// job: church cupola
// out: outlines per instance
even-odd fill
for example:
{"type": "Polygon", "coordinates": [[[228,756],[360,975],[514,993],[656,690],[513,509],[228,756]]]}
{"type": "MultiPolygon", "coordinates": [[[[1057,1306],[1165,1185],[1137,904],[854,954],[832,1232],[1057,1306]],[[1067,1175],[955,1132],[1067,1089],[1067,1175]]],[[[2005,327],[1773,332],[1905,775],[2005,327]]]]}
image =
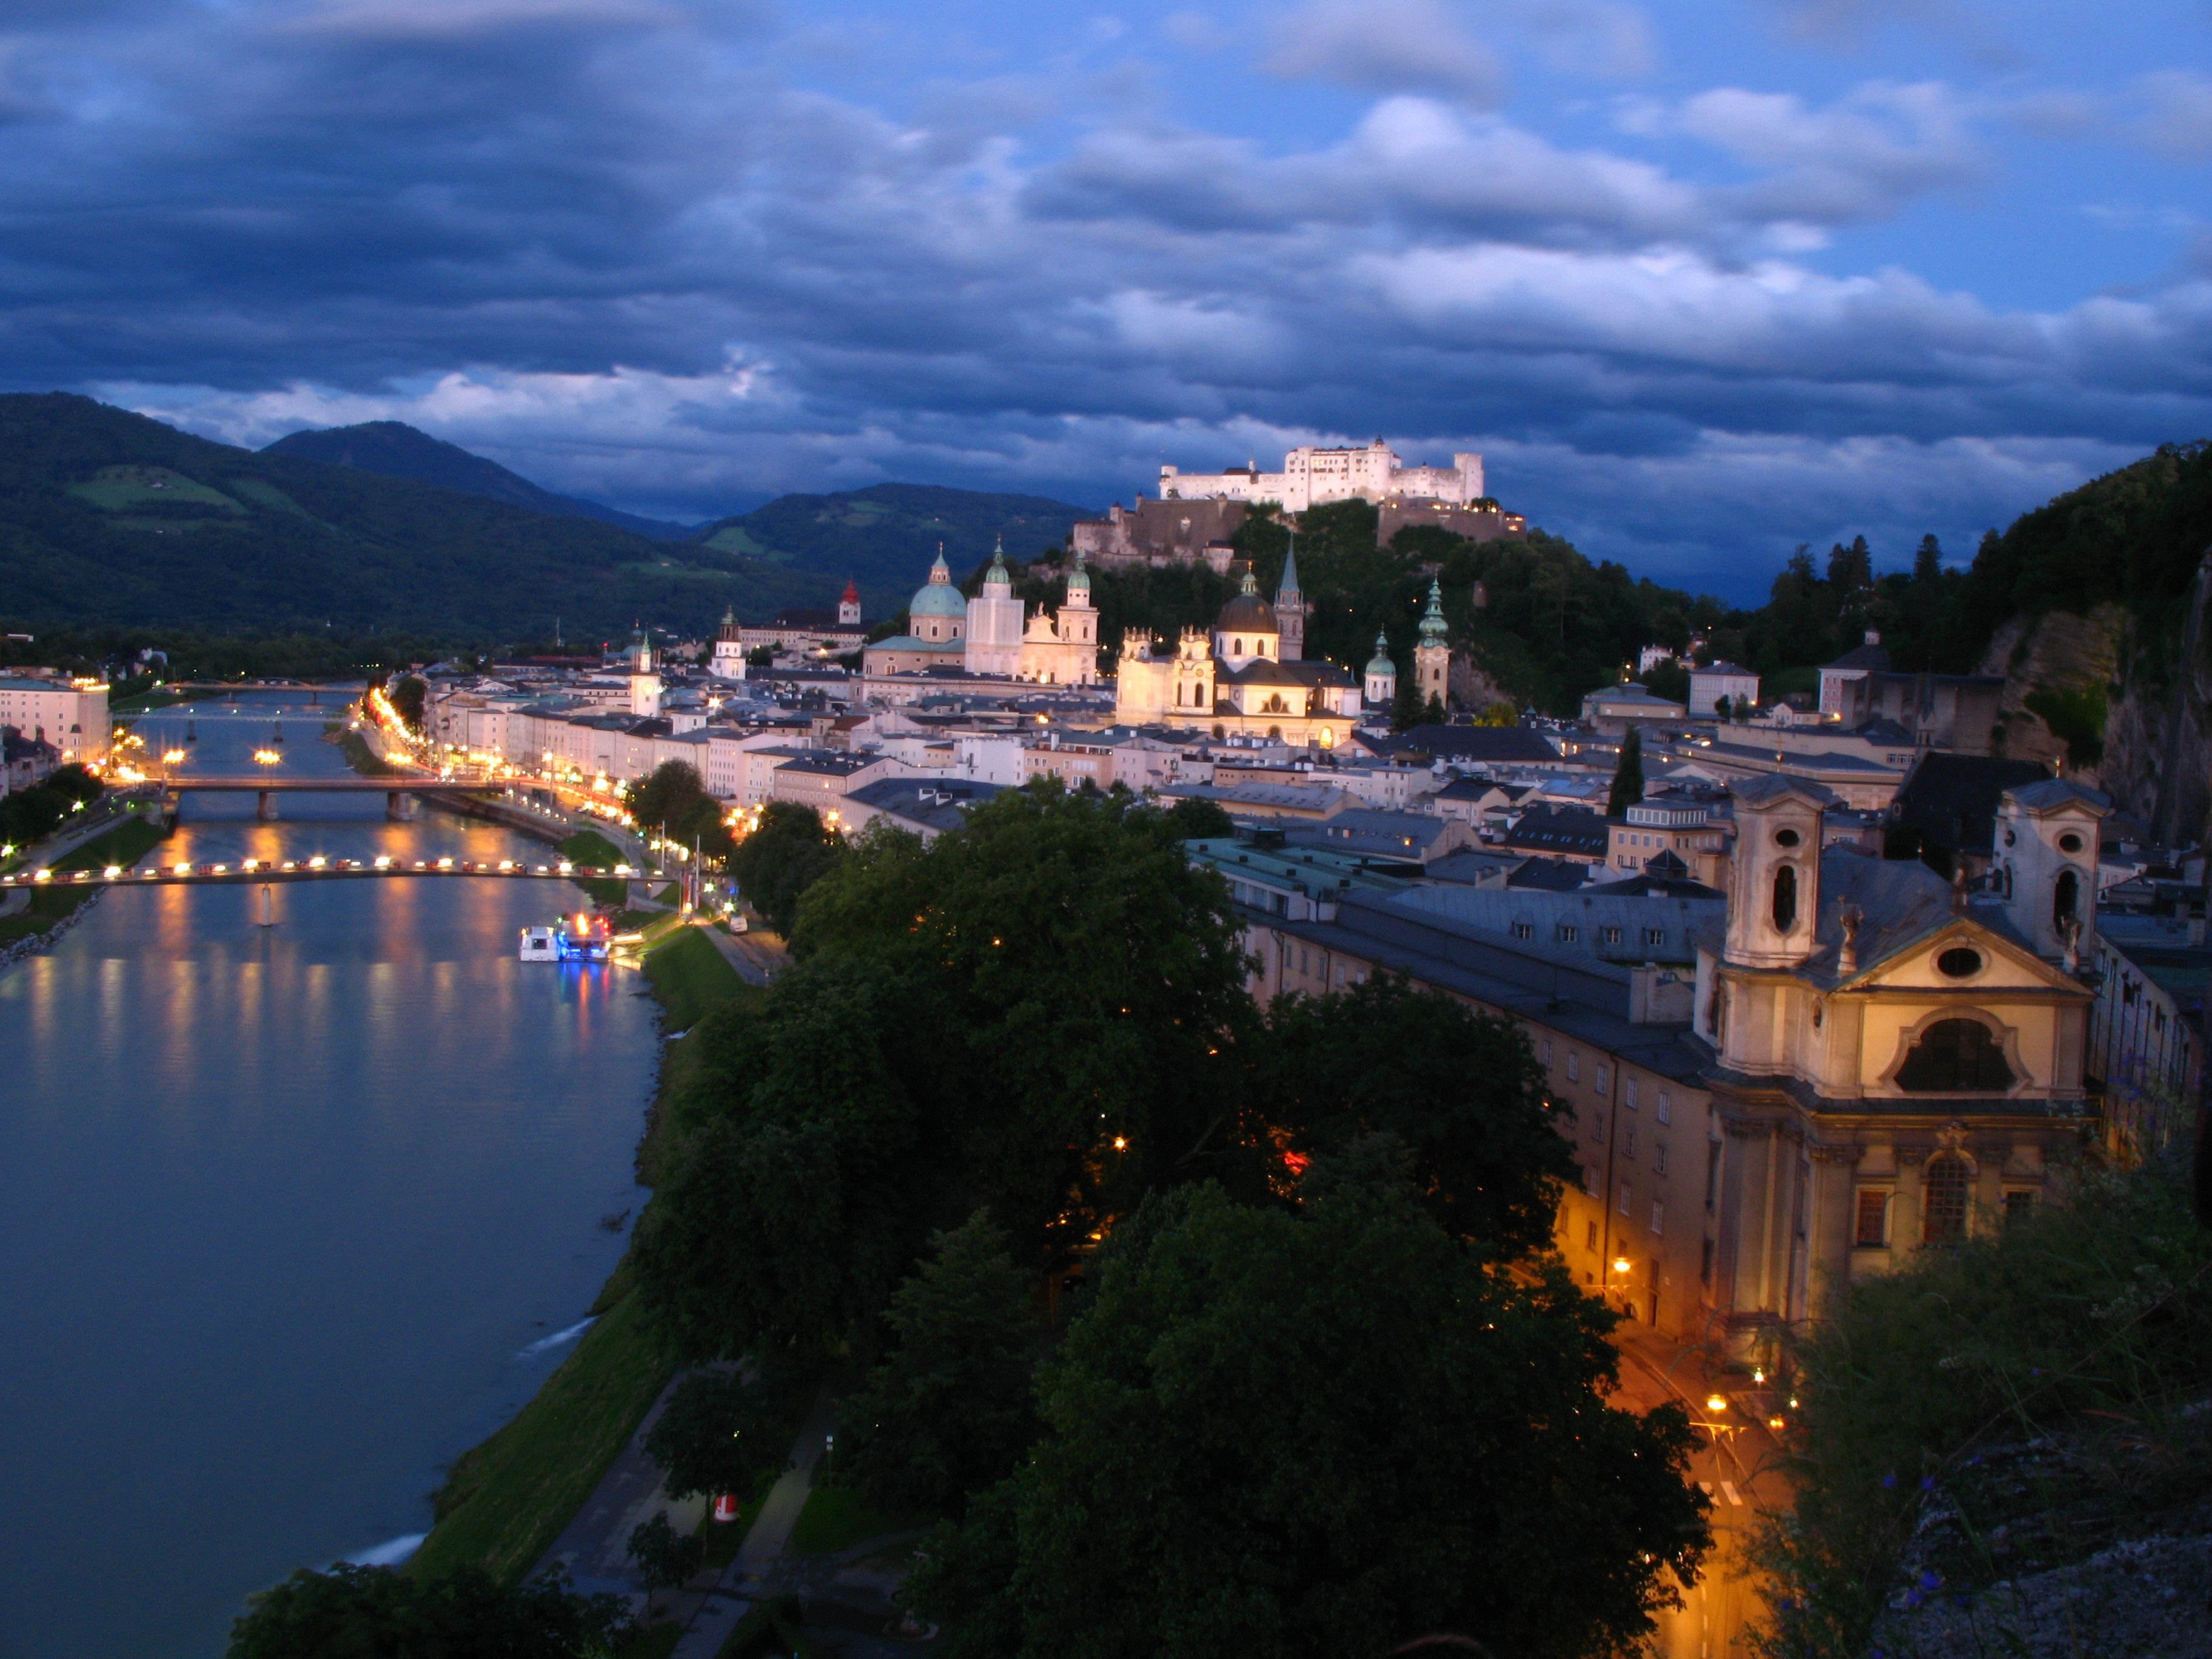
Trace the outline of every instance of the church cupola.
{"type": "Polygon", "coordinates": [[[1729,963],[1758,969],[1801,966],[1813,953],[1820,899],[1820,862],[1824,812],[1837,799],[1829,790],[1807,780],[1777,774],[1755,779],[1733,790],[1737,832],[1730,865],[1725,955],[1729,963]]]}
{"type": "Polygon", "coordinates": [[[1995,824],[1992,874],[2008,921],[2039,957],[2057,961],[2074,952],[2078,959],[2090,950],[2094,939],[2100,822],[2111,811],[2109,800],[2100,793],[2066,781],[2051,779],[2006,790],[2001,798],[1995,824]]]}
{"type": "Polygon", "coordinates": [[[1440,582],[1432,579],[1425,612],[1419,621],[1415,651],[1415,689],[1424,708],[1432,701],[1443,707],[1449,704],[1449,653],[1448,644],[1448,624],[1443,613],[1440,582]]]}
{"type": "Polygon", "coordinates": [[[995,539],[993,560],[985,574],[985,586],[1010,588],[1012,584],[1011,572],[1005,559],[1002,537],[995,539]]]}
{"type": "Polygon", "coordinates": [[[1397,674],[1396,665],[1389,654],[1386,631],[1378,630],[1374,656],[1364,669],[1364,702],[1370,708],[1388,709],[1395,700],[1397,674]]]}
{"type": "Polygon", "coordinates": [[[1256,579],[1249,568],[1243,577],[1239,592],[1224,605],[1218,617],[1213,629],[1213,653],[1228,669],[1240,670],[1255,659],[1280,659],[1280,623],[1273,607],[1260,597],[1256,579]]]}

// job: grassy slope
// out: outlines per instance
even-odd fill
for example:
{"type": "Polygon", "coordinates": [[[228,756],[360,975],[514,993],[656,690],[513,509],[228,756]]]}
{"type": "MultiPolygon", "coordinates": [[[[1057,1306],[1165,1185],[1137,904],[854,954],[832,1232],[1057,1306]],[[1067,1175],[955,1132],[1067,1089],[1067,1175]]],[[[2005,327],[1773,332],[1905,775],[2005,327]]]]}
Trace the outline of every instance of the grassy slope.
{"type": "MultiPolygon", "coordinates": [[[[55,862],[51,867],[58,872],[101,869],[112,864],[131,867],[167,837],[159,827],[143,819],[131,819],[55,862]]],[[[33,891],[28,912],[0,918],[0,946],[9,945],[29,935],[46,933],[103,889],[98,884],[33,891]]]]}

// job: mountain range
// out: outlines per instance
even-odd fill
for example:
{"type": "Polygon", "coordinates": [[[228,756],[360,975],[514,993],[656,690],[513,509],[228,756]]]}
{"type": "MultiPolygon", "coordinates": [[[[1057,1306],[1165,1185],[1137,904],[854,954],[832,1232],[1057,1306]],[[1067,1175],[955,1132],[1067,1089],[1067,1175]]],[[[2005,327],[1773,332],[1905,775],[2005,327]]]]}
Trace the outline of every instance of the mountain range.
{"type": "Polygon", "coordinates": [[[111,625],[252,631],[409,632],[477,642],[549,638],[557,627],[573,641],[614,638],[640,622],[696,635],[728,611],[755,620],[787,605],[828,605],[848,577],[860,580],[869,615],[894,616],[925,574],[938,541],[961,570],[973,568],[1001,535],[1020,554],[1062,540],[1083,509],[1042,498],[890,484],[849,494],[785,497],[744,514],[689,529],[552,493],[491,462],[393,422],[290,435],[259,453],[202,439],[147,417],[70,393],[0,395],[0,617],[21,626],[111,625]]]}

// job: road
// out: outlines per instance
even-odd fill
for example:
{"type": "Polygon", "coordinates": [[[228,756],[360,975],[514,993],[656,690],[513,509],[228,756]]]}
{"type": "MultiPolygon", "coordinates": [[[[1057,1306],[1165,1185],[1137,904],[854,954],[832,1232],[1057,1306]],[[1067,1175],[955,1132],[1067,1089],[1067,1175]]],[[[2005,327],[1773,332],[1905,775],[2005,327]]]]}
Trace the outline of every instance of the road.
{"type": "Polygon", "coordinates": [[[1668,1659],[1753,1659],[1745,1629],[1763,1613],[1756,1578],[1743,1558],[1752,1528],[1761,1515],[1790,1505],[1788,1484],[1774,1468],[1779,1448],[1764,1424],[1767,1413],[1782,1402],[1741,1375],[1711,1364],[1700,1351],[1675,1344],[1638,1324],[1619,1328],[1614,1341],[1623,1358],[1617,1404],[1643,1411],[1669,1401],[1686,1406],[1693,1422],[1709,1425],[1705,1445],[1692,1461],[1691,1475],[1709,1494],[1715,1543],[1700,1582],[1687,1593],[1682,1608],[1660,1614],[1657,1650],[1668,1659]],[[1707,1402],[1717,1395],[1726,1401],[1725,1409],[1713,1411],[1707,1402]]]}

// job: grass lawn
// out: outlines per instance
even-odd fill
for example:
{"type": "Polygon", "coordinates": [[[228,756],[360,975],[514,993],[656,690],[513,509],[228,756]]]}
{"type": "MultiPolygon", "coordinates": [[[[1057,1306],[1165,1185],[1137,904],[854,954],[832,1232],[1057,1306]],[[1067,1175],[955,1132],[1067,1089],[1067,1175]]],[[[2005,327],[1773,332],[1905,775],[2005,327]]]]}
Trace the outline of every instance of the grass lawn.
{"type": "Polygon", "coordinates": [[[348,729],[337,732],[337,741],[349,766],[360,775],[370,776],[395,775],[398,770],[375,755],[364,738],[357,732],[348,729]]]}
{"type": "MultiPolygon", "coordinates": [[[[562,857],[578,866],[611,869],[627,861],[626,855],[604,837],[591,830],[583,830],[572,835],[560,843],[558,849],[562,857]]],[[[575,883],[595,904],[621,906],[628,898],[628,882],[621,879],[588,879],[575,877],[575,883]]]]}
{"type": "Polygon", "coordinates": [[[817,1484],[812,1487],[794,1526],[790,1542],[791,1553],[803,1558],[836,1553],[872,1538],[906,1529],[918,1524],[915,1517],[878,1509],[855,1491],[834,1485],[817,1484]]]}
{"type": "Polygon", "coordinates": [[[707,1012],[743,994],[746,988],[741,977],[711,940],[698,928],[683,927],[667,942],[647,950],[641,967],[663,1008],[667,1030],[687,1030],[707,1012]]]}
{"type": "MultiPolygon", "coordinates": [[[[134,817],[51,865],[57,872],[102,869],[112,864],[131,868],[166,838],[163,831],[151,822],[134,817]]],[[[0,948],[32,935],[44,933],[101,890],[106,884],[88,884],[83,886],[47,887],[33,890],[27,911],[0,918],[0,948]]]]}
{"type": "Polygon", "coordinates": [[[523,1577],[588,1497],[677,1369],[648,1329],[635,1297],[625,1295],[606,1310],[530,1403],[493,1437],[460,1457],[436,1501],[437,1523],[406,1570],[416,1577],[433,1577],[470,1564],[510,1583],[523,1577]]]}

